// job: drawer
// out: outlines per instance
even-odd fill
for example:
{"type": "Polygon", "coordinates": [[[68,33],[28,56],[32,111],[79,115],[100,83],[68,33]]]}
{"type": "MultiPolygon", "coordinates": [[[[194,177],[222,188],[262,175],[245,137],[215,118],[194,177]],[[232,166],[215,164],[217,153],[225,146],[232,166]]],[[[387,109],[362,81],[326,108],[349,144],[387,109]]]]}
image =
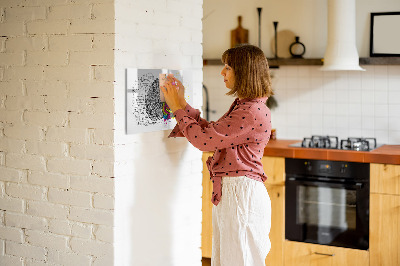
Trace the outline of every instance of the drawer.
{"type": "Polygon", "coordinates": [[[345,248],[321,245],[298,242],[285,240],[285,248],[284,254],[285,259],[285,266],[307,266],[311,265],[315,266],[319,265],[324,266],[334,266],[341,265],[362,266],[369,265],[369,253],[368,251],[345,248]]]}

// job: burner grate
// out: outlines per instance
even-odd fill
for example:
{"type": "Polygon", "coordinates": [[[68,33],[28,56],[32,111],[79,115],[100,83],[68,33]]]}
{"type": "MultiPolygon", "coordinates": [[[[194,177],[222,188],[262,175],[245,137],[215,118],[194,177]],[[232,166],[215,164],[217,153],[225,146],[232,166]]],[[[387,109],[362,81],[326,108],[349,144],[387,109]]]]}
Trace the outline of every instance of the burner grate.
{"type": "Polygon", "coordinates": [[[377,146],[376,138],[347,138],[349,139],[345,139],[341,140],[341,149],[348,150],[364,151],[368,151],[372,149],[375,149],[377,146]]]}
{"type": "Polygon", "coordinates": [[[348,150],[363,151],[369,151],[377,148],[376,138],[350,137],[346,139],[342,139],[339,144],[339,140],[337,136],[321,135],[312,135],[314,136],[304,138],[301,143],[294,144],[293,146],[308,148],[314,148],[337,149],[348,150]]]}
{"type": "Polygon", "coordinates": [[[334,136],[322,136],[314,135],[310,138],[304,138],[302,142],[302,147],[313,148],[323,148],[338,149],[338,137],[334,136]]]}

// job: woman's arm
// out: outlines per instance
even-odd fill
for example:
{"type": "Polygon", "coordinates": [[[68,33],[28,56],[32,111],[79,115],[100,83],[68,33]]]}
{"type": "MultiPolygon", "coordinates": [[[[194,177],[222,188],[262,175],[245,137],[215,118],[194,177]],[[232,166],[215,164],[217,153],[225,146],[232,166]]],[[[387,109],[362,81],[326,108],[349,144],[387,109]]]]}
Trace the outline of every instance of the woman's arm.
{"type": "MultiPolygon", "coordinates": [[[[189,116],[199,123],[198,124],[203,128],[206,127],[211,123],[214,123],[212,122],[208,122],[207,120],[200,117],[200,112],[199,110],[192,107],[188,104],[187,103],[184,109],[183,109],[186,113],[189,116]]],[[[172,131],[168,137],[184,137],[184,136],[180,130],[179,125],[177,124],[172,131]]]]}
{"type": "Polygon", "coordinates": [[[255,127],[264,127],[267,125],[257,124],[253,114],[248,110],[238,109],[231,112],[228,116],[221,118],[218,122],[212,123],[205,127],[202,127],[196,120],[189,116],[182,110],[177,109],[174,114],[177,120],[180,131],[189,141],[194,146],[202,151],[209,151],[217,149],[222,149],[232,147],[246,143],[256,141],[256,132],[260,132],[255,127]]]}

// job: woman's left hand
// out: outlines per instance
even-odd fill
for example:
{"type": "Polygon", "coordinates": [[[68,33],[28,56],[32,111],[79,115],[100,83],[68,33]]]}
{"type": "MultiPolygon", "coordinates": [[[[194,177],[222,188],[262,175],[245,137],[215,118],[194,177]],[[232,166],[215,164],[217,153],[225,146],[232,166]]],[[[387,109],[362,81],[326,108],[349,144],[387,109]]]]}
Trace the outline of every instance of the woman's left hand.
{"type": "Polygon", "coordinates": [[[164,87],[160,87],[164,95],[165,100],[168,106],[171,110],[173,112],[174,112],[179,109],[183,109],[185,107],[181,106],[181,102],[180,104],[180,98],[178,94],[178,90],[179,88],[178,83],[175,78],[168,75],[165,82],[164,87]]]}

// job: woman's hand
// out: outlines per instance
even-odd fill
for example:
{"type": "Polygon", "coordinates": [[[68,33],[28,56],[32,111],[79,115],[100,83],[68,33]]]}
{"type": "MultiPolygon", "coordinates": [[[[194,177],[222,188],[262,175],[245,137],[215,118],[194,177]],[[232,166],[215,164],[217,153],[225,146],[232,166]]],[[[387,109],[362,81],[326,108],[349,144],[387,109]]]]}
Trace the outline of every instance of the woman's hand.
{"type": "Polygon", "coordinates": [[[184,108],[186,107],[187,103],[185,99],[184,93],[185,95],[185,89],[183,85],[179,80],[172,76],[173,80],[176,82],[177,82],[179,88],[178,92],[179,102],[180,100],[180,105],[184,108]]]}
{"type": "Polygon", "coordinates": [[[182,106],[184,103],[182,102],[182,98],[183,98],[184,101],[184,97],[181,95],[184,94],[184,89],[183,85],[176,79],[168,75],[165,82],[164,86],[161,89],[164,95],[165,100],[172,112],[174,112],[179,109],[183,109],[186,105],[182,106]],[[181,88],[183,88],[182,90],[183,92],[180,92],[181,88]]]}

